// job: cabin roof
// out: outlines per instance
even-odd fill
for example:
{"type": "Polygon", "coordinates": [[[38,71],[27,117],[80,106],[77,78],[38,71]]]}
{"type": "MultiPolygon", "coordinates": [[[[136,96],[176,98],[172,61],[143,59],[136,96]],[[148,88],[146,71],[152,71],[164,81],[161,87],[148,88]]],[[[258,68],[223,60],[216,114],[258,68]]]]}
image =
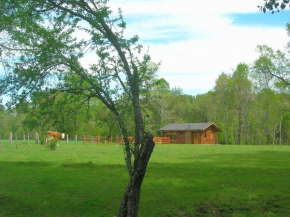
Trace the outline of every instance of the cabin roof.
{"type": "Polygon", "coordinates": [[[204,130],[211,126],[213,126],[216,130],[217,131],[221,131],[221,130],[216,124],[212,123],[171,123],[159,129],[159,131],[197,131],[204,130]]]}

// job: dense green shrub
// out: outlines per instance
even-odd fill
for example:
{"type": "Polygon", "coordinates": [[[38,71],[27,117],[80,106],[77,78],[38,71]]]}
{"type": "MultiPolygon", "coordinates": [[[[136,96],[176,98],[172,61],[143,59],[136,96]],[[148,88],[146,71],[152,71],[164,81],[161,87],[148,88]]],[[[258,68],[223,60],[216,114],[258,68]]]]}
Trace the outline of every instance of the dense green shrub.
{"type": "Polygon", "coordinates": [[[48,146],[50,150],[56,150],[58,142],[58,140],[54,139],[50,139],[52,140],[48,141],[48,146]]]}

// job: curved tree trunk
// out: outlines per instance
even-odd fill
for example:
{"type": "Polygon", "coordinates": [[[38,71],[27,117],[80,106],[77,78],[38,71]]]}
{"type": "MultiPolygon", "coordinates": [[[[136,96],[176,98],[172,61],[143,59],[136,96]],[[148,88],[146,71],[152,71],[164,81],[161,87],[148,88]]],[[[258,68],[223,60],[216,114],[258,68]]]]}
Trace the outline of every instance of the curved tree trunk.
{"type": "Polygon", "coordinates": [[[133,172],[130,177],[130,180],[127,187],[122,200],[118,216],[121,217],[137,217],[139,205],[140,193],[141,186],[144,178],[147,167],[151,154],[153,151],[155,144],[153,140],[153,136],[149,133],[148,133],[140,150],[138,154],[138,157],[135,163],[134,167],[135,167],[133,172]]]}

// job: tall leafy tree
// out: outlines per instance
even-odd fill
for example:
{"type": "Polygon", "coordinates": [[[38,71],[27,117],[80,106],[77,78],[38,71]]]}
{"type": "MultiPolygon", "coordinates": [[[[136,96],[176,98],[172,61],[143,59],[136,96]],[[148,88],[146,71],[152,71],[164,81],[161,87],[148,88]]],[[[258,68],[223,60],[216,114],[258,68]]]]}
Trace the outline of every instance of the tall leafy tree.
{"type": "Polygon", "coordinates": [[[251,83],[248,77],[249,73],[249,67],[248,65],[244,63],[239,63],[241,64],[238,64],[234,72],[233,73],[232,82],[232,86],[231,88],[233,92],[234,96],[233,100],[234,106],[237,116],[237,127],[234,131],[234,135],[236,135],[236,143],[240,145],[243,139],[245,144],[246,142],[247,144],[247,139],[248,131],[247,133],[248,117],[248,113],[249,105],[251,98],[251,83]]]}
{"type": "Polygon", "coordinates": [[[212,110],[213,110],[211,105],[212,97],[212,93],[210,90],[208,93],[204,94],[197,95],[195,99],[192,107],[194,115],[194,122],[200,122],[204,123],[208,122],[213,121],[212,114],[212,110]]]}
{"type": "Polygon", "coordinates": [[[254,90],[259,91],[263,89],[268,89],[273,88],[274,80],[274,76],[272,75],[276,73],[276,68],[274,63],[275,55],[274,50],[271,48],[265,45],[259,45],[258,47],[257,45],[257,50],[260,54],[260,56],[256,61],[255,60],[251,71],[251,75],[254,85],[254,90]]]}
{"type": "Polygon", "coordinates": [[[280,137],[279,141],[282,142],[282,122],[284,114],[286,114],[288,101],[287,96],[285,99],[283,92],[288,92],[289,72],[289,57],[283,52],[279,50],[275,51],[271,48],[265,45],[260,45],[256,48],[260,54],[259,58],[254,62],[251,72],[251,76],[253,79],[255,89],[257,96],[255,103],[258,111],[257,116],[261,118],[259,118],[260,126],[264,126],[264,136],[259,137],[259,144],[262,140],[264,144],[275,144],[276,131],[279,131],[280,137]]]}
{"type": "Polygon", "coordinates": [[[267,88],[272,88],[273,84],[275,84],[275,82],[282,82],[289,87],[290,83],[289,71],[290,63],[290,58],[288,52],[289,51],[284,52],[279,50],[275,51],[270,47],[266,45],[259,45],[258,47],[257,45],[257,50],[260,55],[258,59],[254,63],[253,70],[254,68],[255,75],[252,77],[255,78],[256,82],[259,82],[260,87],[267,88]]]}
{"type": "Polygon", "coordinates": [[[69,0],[65,1],[59,0],[42,0],[38,1],[30,0],[0,0],[1,19],[0,40],[2,68],[5,72],[5,77],[0,84],[1,92],[10,95],[13,101],[19,102],[26,97],[27,101],[34,91],[43,91],[47,93],[60,91],[82,96],[88,100],[95,97],[101,100],[104,104],[115,116],[125,140],[125,160],[130,180],[122,200],[118,216],[137,216],[140,194],[140,190],[145,174],[148,162],[154,147],[154,143],[150,133],[145,135],[143,118],[140,101],[140,93],[149,77],[148,72],[150,57],[147,53],[142,55],[142,46],[138,44],[138,36],[128,39],[124,37],[125,23],[120,9],[118,14],[114,14],[109,8],[106,0],[69,0]],[[128,128],[121,112],[125,106],[132,106],[135,138],[135,147],[130,148],[128,138],[128,128]],[[94,61],[87,65],[84,60],[87,56],[94,61]]]}
{"type": "Polygon", "coordinates": [[[231,141],[232,135],[232,126],[233,112],[233,92],[230,85],[231,83],[231,75],[228,75],[224,73],[222,73],[218,78],[216,81],[214,96],[214,102],[216,102],[217,109],[216,113],[217,119],[217,124],[223,129],[223,133],[221,133],[222,136],[218,136],[221,142],[223,140],[223,136],[224,134],[224,143],[229,144],[233,142],[231,141]]]}
{"type": "Polygon", "coordinates": [[[158,129],[168,122],[168,121],[172,116],[171,105],[169,99],[171,95],[170,91],[170,87],[168,82],[165,79],[161,78],[162,79],[157,79],[154,86],[153,86],[149,92],[150,93],[150,97],[145,97],[143,101],[143,103],[147,105],[147,108],[146,112],[148,115],[148,120],[146,120],[150,123],[146,126],[149,127],[153,130],[157,132],[158,129]]]}

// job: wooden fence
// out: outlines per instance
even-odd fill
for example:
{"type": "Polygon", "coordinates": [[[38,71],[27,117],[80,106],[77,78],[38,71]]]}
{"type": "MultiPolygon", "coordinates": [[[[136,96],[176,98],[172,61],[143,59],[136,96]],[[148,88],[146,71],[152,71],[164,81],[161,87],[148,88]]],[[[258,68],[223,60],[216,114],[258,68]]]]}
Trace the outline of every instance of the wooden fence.
{"type": "MultiPolygon", "coordinates": [[[[153,139],[156,145],[157,144],[170,144],[170,137],[154,137],[154,139],[153,139]]],[[[123,145],[124,143],[124,141],[123,137],[116,137],[116,143],[119,144],[123,145]]],[[[134,137],[130,136],[132,137],[128,137],[129,141],[129,144],[132,145],[135,143],[134,137]]]]}
{"type": "Polygon", "coordinates": [[[154,137],[154,140],[155,144],[170,144],[170,137],[154,137]]]}
{"type": "MultiPolygon", "coordinates": [[[[107,144],[109,145],[113,142],[113,137],[107,138],[109,137],[93,136],[83,136],[83,138],[80,138],[76,135],[74,135],[74,139],[76,144],[78,140],[78,138],[82,141],[83,139],[83,144],[87,144],[87,143],[100,145],[98,144],[107,144]]],[[[154,140],[155,144],[170,144],[170,137],[154,137],[154,140]]],[[[27,134],[23,133],[23,142],[28,142],[28,146],[30,144],[31,134],[28,132],[27,134]]],[[[115,138],[114,136],[114,141],[118,144],[123,145],[124,141],[123,137],[117,136],[115,138]]],[[[134,137],[130,136],[129,138],[128,136],[129,144],[134,146],[135,142],[135,141],[134,137]]],[[[40,136],[38,132],[35,132],[35,139],[37,144],[39,144],[40,136]]],[[[9,134],[9,143],[12,143],[13,139],[13,135],[11,131],[9,134]]],[[[66,134],[66,144],[70,143],[69,142],[68,134],[66,134]]],[[[17,145],[17,133],[15,133],[15,137],[14,139],[17,145]]],[[[0,146],[2,145],[1,142],[2,139],[0,135],[0,146]]]]}
{"type": "MultiPolygon", "coordinates": [[[[118,137],[117,135],[116,139],[116,143],[121,145],[121,147],[124,143],[124,138],[122,137],[118,137]]],[[[135,144],[135,140],[134,137],[130,136],[129,138],[128,136],[129,143],[130,145],[134,145],[135,144]]]]}
{"type": "Polygon", "coordinates": [[[86,145],[84,144],[89,143],[93,144],[96,143],[97,145],[107,143],[109,146],[112,142],[112,138],[103,137],[97,136],[83,136],[83,144],[86,145]]]}

